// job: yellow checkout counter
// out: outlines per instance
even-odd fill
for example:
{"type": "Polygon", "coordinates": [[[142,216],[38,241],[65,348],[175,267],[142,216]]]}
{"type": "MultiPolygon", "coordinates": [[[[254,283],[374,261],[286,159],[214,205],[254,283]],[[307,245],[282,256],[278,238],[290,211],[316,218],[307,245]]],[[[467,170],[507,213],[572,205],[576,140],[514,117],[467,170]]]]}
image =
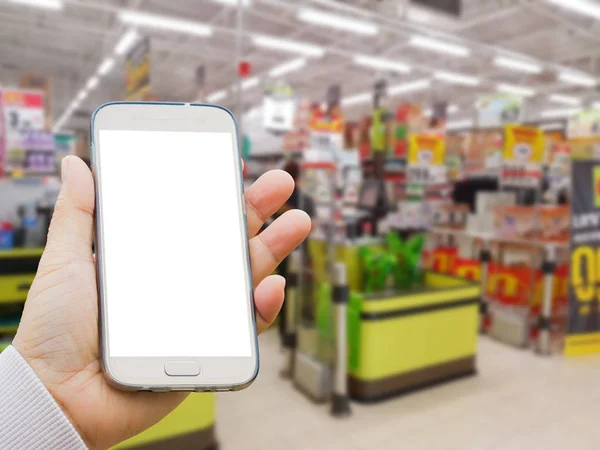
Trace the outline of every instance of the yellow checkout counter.
{"type": "MultiPolygon", "coordinates": [[[[168,416],[151,428],[114,448],[121,449],[154,450],[169,450],[173,449],[184,450],[210,450],[218,448],[215,436],[215,396],[211,393],[196,393],[190,395],[185,401],[168,416]]],[[[16,249],[12,250],[0,250],[0,351],[9,345],[16,332],[23,306],[27,297],[28,292],[35,275],[43,249],[16,249]]]]}
{"type": "MultiPolygon", "coordinates": [[[[433,272],[425,272],[422,285],[417,288],[369,293],[363,292],[364,272],[358,246],[350,244],[337,244],[334,251],[336,262],[345,262],[350,298],[348,308],[348,353],[349,357],[348,378],[349,394],[354,400],[367,402],[381,400],[403,392],[476,373],[476,351],[479,322],[480,286],[465,280],[433,272]]],[[[318,284],[328,284],[325,268],[327,251],[326,242],[312,238],[308,244],[312,265],[314,282],[318,284]]],[[[386,245],[382,242],[371,245],[374,250],[381,249],[386,245]]]]}

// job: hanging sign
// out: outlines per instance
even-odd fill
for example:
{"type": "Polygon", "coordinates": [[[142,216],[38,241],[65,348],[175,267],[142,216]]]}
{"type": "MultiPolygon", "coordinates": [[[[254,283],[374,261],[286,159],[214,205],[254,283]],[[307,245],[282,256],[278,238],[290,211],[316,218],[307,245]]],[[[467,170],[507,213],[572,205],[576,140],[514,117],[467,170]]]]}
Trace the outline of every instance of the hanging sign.
{"type": "Polygon", "coordinates": [[[20,76],[19,83],[20,88],[28,90],[34,90],[41,91],[44,96],[44,107],[45,119],[44,128],[48,130],[51,128],[52,124],[51,89],[51,85],[49,77],[45,75],[32,73],[25,73],[20,76]]]}
{"type": "Polygon", "coordinates": [[[148,37],[143,38],[137,44],[127,55],[125,63],[126,77],[126,99],[129,101],[144,100],[150,91],[150,41],[148,37]]]}
{"type": "Polygon", "coordinates": [[[324,150],[339,149],[343,148],[344,119],[340,108],[341,88],[338,84],[330,85],[326,94],[326,105],[324,109],[319,103],[312,104],[311,113],[311,117],[309,126],[310,130],[310,147],[314,149],[324,150]]]}
{"type": "Polygon", "coordinates": [[[570,282],[568,288],[568,299],[569,305],[567,334],[564,350],[566,356],[576,356],[600,352],[600,214],[600,163],[589,160],[582,160],[572,162],[572,185],[570,266],[570,282]]]}
{"type": "Polygon", "coordinates": [[[2,90],[2,107],[0,114],[3,118],[3,133],[0,156],[0,173],[7,175],[20,174],[27,167],[36,166],[40,167],[44,164],[40,161],[46,158],[42,155],[34,155],[35,152],[46,151],[45,140],[39,134],[44,134],[43,130],[45,124],[44,97],[43,93],[39,91],[16,89],[2,90]]]}
{"type": "Polygon", "coordinates": [[[600,109],[593,110],[582,111],[571,118],[568,124],[568,136],[570,139],[577,138],[583,138],[587,137],[600,136],[600,109]]]}
{"type": "Polygon", "coordinates": [[[542,165],[544,161],[545,147],[544,133],[541,129],[533,127],[512,125],[505,125],[505,136],[501,177],[503,185],[507,186],[526,187],[534,187],[538,186],[542,176],[542,165]]]}
{"type": "Polygon", "coordinates": [[[282,81],[276,81],[265,85],[264,91],[263,110],[263,126],[268,130],[277,133],[283,133],[289,131],[293,128],[296,104],[295,92],[291,85],[282,81]]]}
{"type": "Polygon", "coordinates": [[[479,128],[492,127],[499,127],[505,124],[518,123],[522,121],[522,97],[515,95],[500,93],[497,93],[480,96],[476,104],[477,114],[477,124],[479,128]]]}
{"type": "Polygon", "coordinates": [[[205,101],[205,89],[206,69],[204,65],[201,65],[196,68],[195,73],[195,81],[197,93],[196,94],[196,102],[201,103],[205,101]]]}
{"type": "Polygon", "coordinates": [[[43,130],[45,123],[45,116],[44,107],[45,101],[43,93],[39,91],[15,89],[3,90],[3,112],[5,123],[7,137],[10,141],[11,138],[20,139],[20,132],[27,129],[36,130],[43,130]]]}

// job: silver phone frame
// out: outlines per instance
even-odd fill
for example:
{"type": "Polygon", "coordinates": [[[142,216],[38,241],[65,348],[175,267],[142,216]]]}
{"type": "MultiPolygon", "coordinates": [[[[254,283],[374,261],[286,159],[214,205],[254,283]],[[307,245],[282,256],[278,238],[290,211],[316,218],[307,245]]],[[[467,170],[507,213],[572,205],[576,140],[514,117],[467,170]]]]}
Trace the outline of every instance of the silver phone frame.
{"type": "Polygon", "coordinates": [[[259,372],[259,355],[250,260],[241,158],[238,139],[237,126],[233,114],[225,108],[215,105],[191,103],[131,102],[110,102],[99,106],[92,115],[90,134],[90,157],[95,186],[96,203],[95,214],[95,237],[97,280],[99,307],[99,328],[103,370],[109,383],[122,390],[163,392],[176,391],[188,391],[192,392],[241,390],[253,382],[259,372]],[[111,357],[109,349],[109,335],[106,297],[103,249],[101,155],[99,133],[101,129],[215,132],[231,132],[234,143],[234,164],[238,175],[238,204],[245,245],[243,251],[247,284],[247,296],[250,326],[251,357],[194,357],[111,357]],[[201,372],[197,377],[169,376],[164,372],[164,364],[171,361],[197,361],[201,367],[201,372]]]}

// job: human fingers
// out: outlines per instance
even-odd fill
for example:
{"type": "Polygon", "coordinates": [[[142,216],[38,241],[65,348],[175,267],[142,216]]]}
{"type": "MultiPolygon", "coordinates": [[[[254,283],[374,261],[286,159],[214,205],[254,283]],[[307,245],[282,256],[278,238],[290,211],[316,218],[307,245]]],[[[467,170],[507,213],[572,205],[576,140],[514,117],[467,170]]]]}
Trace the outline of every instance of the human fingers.
{"type": "Polygon", "coordinates": [[[272,170],[264,174],[246,191],[245,196],[248,227],[248,234],[250,238],[254,237],[258,232],[266,220],[276,212],[288,199],[292,193],[294,188],[294,182],[291,176],[286,172],[282,170],[272,170]]]}
{"type": "Polygon", "coordinates": [[[46,249],[40,263],[39,273],[50,271],[57,266],[79,261],[89,261],[92,257],[91,242],[92,244],[93,217],[95,204],[93,179],[90,171],[86,164],[79,158],[75,156],[66,156],[62,162],[62,187],[56,203],[54,212],[49,231],[46,249]]]}
{"type": "Polygon", "coordinates": [[[310,230],[311,226],[311,219],[304,211],[298,210],[290,210],[285,213],[276,220],[260,234],[250,240],[250,248],[253,282],[255,287],[276,268],[281,261],[292,251],[305,240],[310,230]]]}
{"type": "Polygon", "coordinates": [[[272,275],[265,278],[257,287],[254,292],[254,298],[257,329],[259,334],[266,330],[271,324],[279,312],[284,301],[286,281],[285,278],[279,275],[272,275]]]}

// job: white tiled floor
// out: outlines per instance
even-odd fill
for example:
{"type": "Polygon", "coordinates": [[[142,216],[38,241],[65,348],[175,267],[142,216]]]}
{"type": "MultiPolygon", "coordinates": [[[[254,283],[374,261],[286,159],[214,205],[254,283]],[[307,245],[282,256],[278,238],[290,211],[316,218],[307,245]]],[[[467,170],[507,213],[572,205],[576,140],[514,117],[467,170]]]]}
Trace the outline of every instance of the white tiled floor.
{"type": "Polygon", "coordinates": [[[223,450],[295,450],[308,449],[355,450],[378,449],[445,450],[499,450],[512,449],[575,450],[600,449],[600,358],[595,357],[577,360],[567,360],[561,356],[541,357],[528,350],[518,350],[485,338],[480,341],[478,359],[478,375],[413,393],[372,405],[352,404],[352,417],[334,420],[329,414],[328,405],[316,406],[293,388],[290,382],[279,377],[283,361],[276,333],[270,332],[261,338],[261,372],[256,382],[249,388],[238,393],[220,394],[217,399],[217,431],[223,450]]]}

